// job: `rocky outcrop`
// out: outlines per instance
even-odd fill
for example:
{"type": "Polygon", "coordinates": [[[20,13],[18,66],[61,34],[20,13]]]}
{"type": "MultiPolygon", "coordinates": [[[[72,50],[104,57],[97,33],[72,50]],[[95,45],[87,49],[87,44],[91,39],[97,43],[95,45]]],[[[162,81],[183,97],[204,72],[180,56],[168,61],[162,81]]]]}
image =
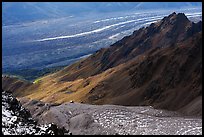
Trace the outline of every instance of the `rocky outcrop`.
{"type": "Polygon", "coordinates": [[[69,135],[70,133],[69,131],[63,128],[59,128],[54,124],[37,125],[37,122],[33,120],[31,115],[29,111],[22,107],[18,100],[12,96],[12,94],[8,92],[4,91],[2,93],[2,134],[5,135],[65,135],[65,134],[69,135]]]}

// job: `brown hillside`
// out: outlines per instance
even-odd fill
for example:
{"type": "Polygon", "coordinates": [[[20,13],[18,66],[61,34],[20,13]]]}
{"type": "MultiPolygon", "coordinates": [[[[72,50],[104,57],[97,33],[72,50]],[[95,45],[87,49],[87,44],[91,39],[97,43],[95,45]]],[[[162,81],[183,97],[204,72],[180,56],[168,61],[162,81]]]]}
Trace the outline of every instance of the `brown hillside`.
{"type": "Polygon", "coordinates": [[[38,99],[42,101],[49,102],[61,103],[73,100],[79,102],[94,104],[108,104],[131,105],[151,105],[157,108],[162,108],[172,110],[179,110],[187,114],[200,115],[202,108],[202,102],[199,100],[202,95],[202,41],[201,22],[194,24],[187,19],[184,14],[177,14],[173,13],[160,21],[147,27],[134,32],[131,36],[126,37],[112,45],[110,48],[100,50],[91,56],[76,63],[56,73],[40,78],[39,82],[32,84],[31,83],[25,84],[25,82],[11,78],[4,77],[2,82],[4,90],[10,90],[18,97],[25,97],[33,99],[38,99]]]}

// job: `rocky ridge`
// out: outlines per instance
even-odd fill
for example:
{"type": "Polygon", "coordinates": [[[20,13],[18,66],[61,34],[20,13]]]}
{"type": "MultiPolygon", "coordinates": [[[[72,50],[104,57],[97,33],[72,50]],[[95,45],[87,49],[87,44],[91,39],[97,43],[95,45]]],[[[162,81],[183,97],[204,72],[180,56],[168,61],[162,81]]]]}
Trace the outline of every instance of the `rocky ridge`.
{"type": "Polygon", "coordinates": [[[66,135],[72,134],[69,131],[63,128],[58,128],[55,124],[49,123],[50,124],[37,125],[37,122],[33,120],[33,119],[29,111],[22,107],[18,100],[12,96],[12,94],[8,92],[4,91],[2,93],[2,134],[5,135],[63,135],[67,134],[66,135]]]}

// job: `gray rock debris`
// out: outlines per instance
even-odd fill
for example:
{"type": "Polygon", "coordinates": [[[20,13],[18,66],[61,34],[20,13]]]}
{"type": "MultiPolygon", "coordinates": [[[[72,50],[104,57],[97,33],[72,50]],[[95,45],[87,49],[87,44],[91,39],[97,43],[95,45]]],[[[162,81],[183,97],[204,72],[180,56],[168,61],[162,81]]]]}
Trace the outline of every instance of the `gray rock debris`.
{"type": "Polygon", "coordinates": [[[104,135],[110,135],[119,134],[124,135],[128,134],[133,135],[202,135],[202,119],[195,117],[186,117],[176,112],[169,111],[163,110],[158,110],[148,106],[138,107],[140,106],[131,107],[112,105],[92,105],[76,103],[64,103],[64,104],[57,106],[50,107],[50,109],[42,114],[38,117],[38,121],[42,124],[46,124],[52,122],[56,124],[60,127],[64,127],[69,130],[74,134],[78,134],[85,135],[89,134],[93,135],[97,134],[104,135]]]}

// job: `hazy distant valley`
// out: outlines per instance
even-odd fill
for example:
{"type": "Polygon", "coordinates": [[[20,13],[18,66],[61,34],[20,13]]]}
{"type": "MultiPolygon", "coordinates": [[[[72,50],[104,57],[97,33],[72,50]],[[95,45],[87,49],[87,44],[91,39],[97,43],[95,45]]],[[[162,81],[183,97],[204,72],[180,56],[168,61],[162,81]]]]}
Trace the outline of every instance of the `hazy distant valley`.
{"type": "Polygon", "coordinates": [[[154,22],[161,19],[174,11],[179,12],[183,12],[192,20],[196,22],[203,19],[201,9],[197,8],[187,8],[189,9],[178,10],[174,9],[168,10],[155,10],[152,12],[151,10],[118,12],[101,14],[102,13],[79,16],[71,16],[60,18],[38,21],[27,23],[22,23],[15,25],[4,25],[2,28],[3,37],[2,42],[3,58],[2,56],[3,66],[3,73],[8,73],[23,76],[23,77],[31,80],[45,74],[59,69],[64,66],[66,66],[80,59],[90,55],[101,48],[107,47],[119,40],[125,36],[132,34],[133,31],[145,26],[149,25],[154,22]],[[38,73],[40,69],[43,73],[38,73]]]}

